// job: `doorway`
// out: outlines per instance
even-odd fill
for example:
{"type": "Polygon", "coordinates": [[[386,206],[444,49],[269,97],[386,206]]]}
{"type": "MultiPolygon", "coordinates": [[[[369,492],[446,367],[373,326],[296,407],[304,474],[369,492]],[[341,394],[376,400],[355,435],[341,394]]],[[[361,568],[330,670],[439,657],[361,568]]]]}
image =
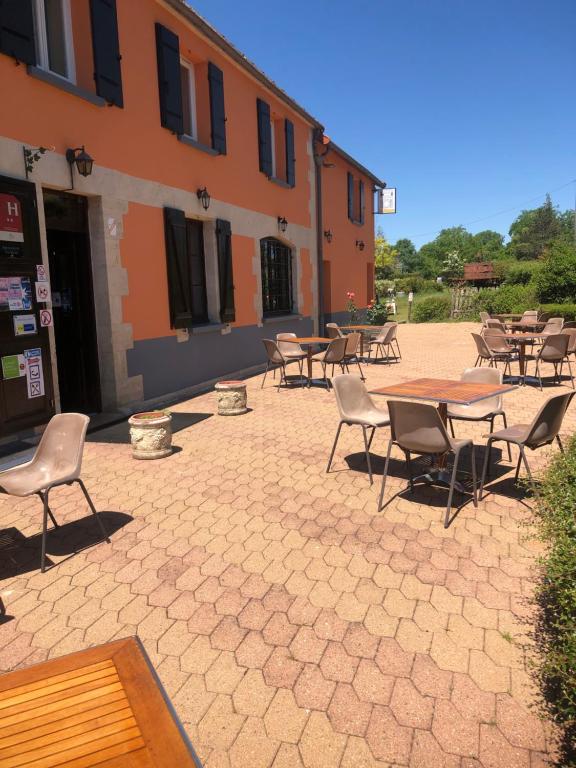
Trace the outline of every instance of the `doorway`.
{"type": "Polygon", "coordinates": [[[87,198],[49,190],[43,190],[44,202],[56,349],[61,411],[89,413],[101,411],[98,357],[87,209],[87,198]]]}

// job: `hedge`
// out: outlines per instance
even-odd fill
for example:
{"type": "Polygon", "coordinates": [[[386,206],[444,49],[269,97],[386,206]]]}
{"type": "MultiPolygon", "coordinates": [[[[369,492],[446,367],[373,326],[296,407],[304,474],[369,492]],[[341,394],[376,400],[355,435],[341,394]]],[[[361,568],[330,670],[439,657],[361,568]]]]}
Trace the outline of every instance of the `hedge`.
{"type": "Polygon", "coordinates": [[[542,314],[546,314],[550,317],[563,317],[565,321],[572,321],[576,320],[576,304],[543,304],[538,306],[538,308],[542,314]]]}
{"type": "Polygon", "coordinates": [[[413,321],[417,323],[428,322],[437,322],[449,320],[451,311],[451,299],[449,295],[440,295],[438,296],[428,296],[419,301],[415,302],[412,317],[413,321]]]}
{"type": "Polygon", "coordinates": [[[547,546],[547,554],[541,561],[541,576],[537,591],[539,610],[536,632],[539,649],[537,668],[544,698],[545,712],[559,727],[563,734],[561,766],[576,766],[576,514],[576,436],[571,439],[564,456],[560,454],[554,459],[546,472],[536,497],[536,512],[540,535],[547,546]]]}

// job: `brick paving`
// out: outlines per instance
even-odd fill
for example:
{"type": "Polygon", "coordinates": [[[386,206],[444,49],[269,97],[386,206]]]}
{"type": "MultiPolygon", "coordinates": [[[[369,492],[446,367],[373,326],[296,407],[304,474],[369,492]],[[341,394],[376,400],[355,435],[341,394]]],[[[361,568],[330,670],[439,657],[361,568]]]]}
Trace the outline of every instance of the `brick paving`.
{"type": "MultiPolygon", "coordinates": [[[[531,623],[532,565],[540,546],[530,536],[530,510],[503,475],[496,483],[502,493],[489,495],[476,509],[468,503],[446,531],[442,525],[446,491],[420,487],[414,495],[399,495],[380,513],[375,512],[379,483],[369,487],[359,430],[344,429],[331,474],[324,471],[338,419],[333,395],[321,389],[276,392],[271,377],[260,391],[261,376],[248,381],[250,413],[237,419],[212,416],[174,435],[179,452],[159,462],[132,461],[128,445],[91,442],[86,447],[83,477],[110,526],[119,512],[131,516],[113,533],[111,545],[99,544],[67,558],[75,539],[82,542],[94,535],[94,528],[73,523],[89,513],[76,489],[58,489],[52,496],[53,510],[66,527],[50,538],[49,557],[58,565],[43,575],[36,569],[41,512],[38,499],[0,499],[1,524],[33,539],[4,559],[0,591],[14,619],[0,626],[0,670],[6,671],[125,636],[139,634],[206,768],[372,768],[394,766],[465,768],[537,768],[553,753],[553,732],[535,713],[536,693],[527,670],[531,623]]],[[[365,367],[370,387],[422,376],[455,377],[476,358],[469,324],[401,326],[399,335],[404,358],[398,365],[365,367]]],[[[529,421],[547,395],[561,389],[527,387],[504,397],[509,423],[529,421]]],[[[176,412],[212,414],[216,405],[211,392],[177,405],[176,412]]],[[[387,499],[406,484],[405,466],[393,461],[387,499]]],[[[389,430],[380,430],[373,443],[374,465],[380,475],[389,430]]],[[[473,435],[480,444],[487,426],[458,424],[456,433],[473,435]]],[[[536,472],[544,466],[550,454],[546,449],[529,456],[536,472]]],[[[564,436],[576,428],[576,408],[572,407],[564,423],[564,436]]]]}

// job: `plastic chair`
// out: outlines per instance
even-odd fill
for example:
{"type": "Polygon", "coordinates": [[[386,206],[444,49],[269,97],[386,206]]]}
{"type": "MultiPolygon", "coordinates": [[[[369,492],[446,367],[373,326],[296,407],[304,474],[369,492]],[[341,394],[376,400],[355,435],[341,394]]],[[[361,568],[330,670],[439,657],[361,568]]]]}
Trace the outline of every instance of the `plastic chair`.
{"type": "Polygon", "coordinates": [[[328,390],[330,386],[326,373],[328,365],[332,365],[332,375],[334,375],[334,366],[339,364],[344,374],[345,360],[345,356],[347,344],[347,338],[343,336],[332,340],[326,350],[317,354],[312,357],[313,361],[321,363],[323,371],[323,378],[328,390]]]}
{"type": "Polygon", "coordinates": [[[479,498],[483,498],[483,491],[488,471],[490,449],[493,442],[502,441],[516,445],[520,451],[515,473],[514,482],[518,480],[521,463],[525,465],[529,480],[532,481],[532,476],[525,452],[525,448],[533,450],[549,445],[556,441],[563,454],[564,450],[559,434],[565,414],[575,393],[571,392],[550,397],[539,410],[531,424],[519,424],[488,435],[488,449],[485,456],[482,475],[479,498]]]}
{"type": "MultiPolygon", "coordinates": [[[[461,405],[453,404],[449,405],[447,415],[452,437],[455,437],[453,421],[456,420],[477,422],[486,421],[490,422],[490,431],[493,431],[495,418],[501,415],[505,429],[507,425],[507,418],[502,406],[502,396],[498,395],[469,405],[461,405]]],[[[465,369],[461,375],[461,381],[490,383],[497,386],[503,383],[503,374],[499,369],[486,367],[465,369]]],[[[508,459],[512,460],[510,447],[508,445],[508,459]]]]}
{"type": "Polygon", "coordinates": [[[523,313],[519,323],[525,324],[532,325],[538,322],[538,310],[528,310],[523,313]]]}
{"type": "Polygon", "coordinates": [[[262,339],[263,343],[265,347],[267,355],[267,362],[264,377],[261,385],[261,389],[264,387],[265,381],[271,367],[274,371],[279,368],[281,373],[277,388],[278,392],[283,382],[287,385],[286,372],[286,366],[293,361],[299,363],[300,377],[302,382],[301,386],[304,387],[303,366],[303,357],[294,358],[290,359],[284,356],[280,350],[278,345],[275,341],[268,339],[262,339]]]}
{"type": "Polygon", "coordinates": [[[286,341],[284,340],[291,338],[297,338],[295,333],[286,332],[284,333],[277,333],[276,338],[277,344],[280,351],[284,358],[294,360],[306,359],[307,355],[306,351],[297,343],[286,341]]]}
{"type": "Polygon", "coordinates": [[[359,369],[361,379],[365,380],[360,363],[360,359],[358,355],[361,339],[361,334],[357,332],[347,334],[347,341],[344,361],[346,368],[349,374],[349,363],[356,363],[359,369]]]}
{"type": "Polygon", "coordinates": [[[327,338],[333,339],[345,336],[339,327],[336,323],[327,323],[325,327],[326,329],[327,338]]]}
{"type": "Polygon", "coordinates": [[[505,325],[500,320],[491,318],[487,320],[485,324],[487,328],[491,328],[499,330],[504,333],[506,332],[505,325]]]}
{"type": "Polygon", "coordinates": [[[542,391],[542,379],[540,371],[540,363],[545,362],[554,364],[555,378],[560,385],[561,381],[563,363],[567,361],[572,388],[574,388],[574,380],[568,351],[568,347],[571,340],[571,336],[560,332],[546,337],[543,344],[536,354],[527,356],[526,360],[535,360],[535,375],[539,381],[540,388],[542,391]]]}
{"type": "Polygon", "coordinates": [[[380,358],[388,364],[390,363],[390,357],[397,358],[393,345],[396,334],[395,324],[391,324],[382,329],[382,330],[376,338],[370,341],[369,355],[369,359],[371,358],[372,346],[376,346],[376,354],[374,360],[375,363],[378,359],[378,351],[380,351],[380,358]],[[392,354],[389,353],[391,349],[392,354]]]}
{"type": "Polygon", "coordinates": [[[41,572],[45,571],[47,529],[48,516],[55,527],[59,526],[49,506],[49,492],[57,486],[78,483],[92,512],[96,518],[105,540],[110,543],[107,533],[84,484],[80,476],[84,444],[89,420],[87,415],[76,413],[65,413],[53,416],[43,434],[32,460],[19,466],[0,472],[0,491],[8,495],[23,497],[38,495],[43,503],[43,517],[41,559],[41,572]]]}
{"type": "Polygon", "coordinates": [[[474,445],[472,439],[455,439],[448,436],[445,426],[437,409],[434,405],[402,401],[388,401],[388,408],[390,417],[391,437],[389,442],[378,505],[378,511],[382,510],[382,504],[388,472],[392,446],[397,445],[405,454],[408,470],[410,491],[414,489],[411,461],[411,454],[440,457],[448,453],[454,454],[454,459],[449,488],[449,492],[444,524],[445,529],[449,526],[454,489],[461,451],[466,447],[471,446],[471,464],[473,483],[473,503],[477,506],[476,488],[477,484],[474,445]]]}
{"type": "MultiPolygon", "coordinates": [[[[482,366],[483,361],[488,361],[490,367],[497,367],[497,362],[502,361],[505,363],[504,370],[504,376],[507,372],[511,376],[511,369],[510,364],[513,352],[509,347],[502,351],[494,351],[488,343],[486,337],[487,335],[490,339],[490,334],[487,330],[484,336],[473,332],[471,334],[475,343],[477,352],[477,357],[473,367],[482,366]]],[[[491,342],[497,344],[496,339],[499,335],[497,332],[491,342]]]]}
{"type": "Polygon", "coordinates": [[[491,319],[489,313],[484,311],[480,311],[479,315],[481,321],[484,326],[486,325],[487,321],[491,319]]]}
{"type": "Polygon", "coordinates": [[[362,427],[367,465],[371,485],[373,481],[373,476],[370,457],[370,447],[377,428],[388,426],[390,422],[388,413],[376,407],[365,386],[358,377],[348,374],[334,376],[332,382],[340,415],[340,420],[326,470],[327,474],[330,470],[340,433],[343,425],[351,426],[358,425],[362,427]],[[368,428],[372,430],[370,437],[366,436],[368,428]]]}
{"type": "Polygon", "coordinates": [[[568,324],[565,324],[561,333],[565,335],[569,336],[569,341],[567,351],[568,355],[576,354],[576,325],[573,327],[567,327],[568,324]]]}
{"type": "Polygon", "coordinates": [[[548,336],[558,334],[562,331],[564,324],[564,319],[561,317],[554,317],[547,320],[545,326],[541,331],[541,335],[548,336]]]}

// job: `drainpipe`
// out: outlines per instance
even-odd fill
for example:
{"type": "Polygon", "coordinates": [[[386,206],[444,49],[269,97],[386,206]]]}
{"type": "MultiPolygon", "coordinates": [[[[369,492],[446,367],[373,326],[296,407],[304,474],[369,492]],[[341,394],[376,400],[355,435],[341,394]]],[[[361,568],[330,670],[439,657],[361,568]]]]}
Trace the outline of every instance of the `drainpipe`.
{"type": "Polygon", "coordinates": [[[324,158],[329,150],[328,149],[322,154],[317,153],[315,150],[316,143],[322,143],[323,133],[321,129],[314,129],[312,138],[315,167],[316,220],[317,236],[317,274],[318,288],[317,292],[318,308],[318,334],[323,336],[324,328],[324,303],[323,256],[323,226],[322,203],[322,167],[324,158]]]}

